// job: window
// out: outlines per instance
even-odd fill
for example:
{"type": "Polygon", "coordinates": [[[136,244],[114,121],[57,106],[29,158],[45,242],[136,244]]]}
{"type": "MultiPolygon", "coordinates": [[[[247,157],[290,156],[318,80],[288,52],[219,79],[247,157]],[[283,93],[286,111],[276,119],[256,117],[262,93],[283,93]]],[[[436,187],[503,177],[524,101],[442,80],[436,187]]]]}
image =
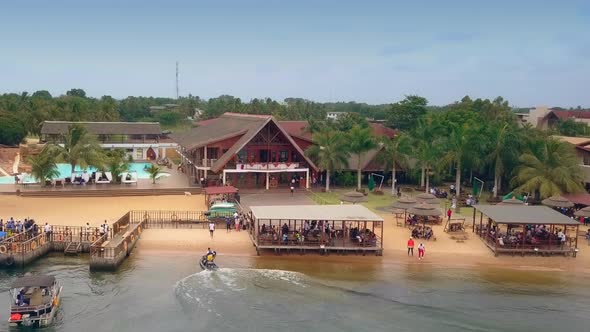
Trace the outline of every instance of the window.
{"type": "Polygon", "coordinates": [[[583,164],[586,165],[590,165],[590,154],[585,153],[583,157],[583,164]]]}
{"type": "Polygon", "coordinates": [[[279,161],[282,162],[287,162],[288,160],[288,151],[280,151],[279,161]]]}
{"type": "Polygon", "coordinates": [[[299,156],[297,153],[298,152],[293,151],[292,153],[292,157],[291,161],[294,162],[298,162],[300,161],[299,156]]]}

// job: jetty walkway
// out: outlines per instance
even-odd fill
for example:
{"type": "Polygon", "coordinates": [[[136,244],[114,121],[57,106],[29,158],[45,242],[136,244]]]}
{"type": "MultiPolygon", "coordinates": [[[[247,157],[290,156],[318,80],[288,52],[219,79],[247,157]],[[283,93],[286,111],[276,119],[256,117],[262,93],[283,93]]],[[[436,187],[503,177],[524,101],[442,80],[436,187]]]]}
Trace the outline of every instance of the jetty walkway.
{"type": "Polygon", "coordinates": [[[89,266],[91,270],[115,270],[131,252],[145,229],[206,228],[209,222],[205,211],[163,211],[159,210],[147,211],[140,211],[134,210],[128,212],[112,224],[108,234],[101,235],[98,228],[93,228],[52,225],[52,232],[36,234],[29,232],[13,235],[0,241],[0,268],[17,267],[23,267],[50,252],[62,252],[66,255],[75,255],[83,253],[90,253],[89,266]]]}

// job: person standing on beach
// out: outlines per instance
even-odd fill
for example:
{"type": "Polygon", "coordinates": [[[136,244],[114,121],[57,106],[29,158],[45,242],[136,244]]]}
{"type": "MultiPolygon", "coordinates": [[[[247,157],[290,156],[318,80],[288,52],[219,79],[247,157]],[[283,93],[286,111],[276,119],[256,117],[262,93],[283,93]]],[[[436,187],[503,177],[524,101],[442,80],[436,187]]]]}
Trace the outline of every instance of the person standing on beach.
{"type": "Polygon", "coordinates": [[[210,221],[209,226],[209,230],[211,239],[213,239],[213,237],[215,229],[215,223],[212,221],[210,221]]]}
{"type": "Polygon", "coordinates": [[[231,218],[227,217],[226,218],[226,231],[227,233],[231,232],[231,228],[232,226],[231,222],[231,218]]]}
{"type": "Polygon", "coordinates": [[[447,211],[448,221],[450,221],[452,215],[452,211],[450,207],[447,211]]]}
{"type": "Polygon", "coordinates": [[[412,237],[411,236],[407,243],[408,255],[409,256],[413,256],[414,241],[412,237]]]}
{"type": "Polygon", "coordinates": [[[420,261],[424,256],[425,252],[425,245],[424,247],[423,243],[420,243],[419,247],[418,248],[418,257],[420,261]]]}

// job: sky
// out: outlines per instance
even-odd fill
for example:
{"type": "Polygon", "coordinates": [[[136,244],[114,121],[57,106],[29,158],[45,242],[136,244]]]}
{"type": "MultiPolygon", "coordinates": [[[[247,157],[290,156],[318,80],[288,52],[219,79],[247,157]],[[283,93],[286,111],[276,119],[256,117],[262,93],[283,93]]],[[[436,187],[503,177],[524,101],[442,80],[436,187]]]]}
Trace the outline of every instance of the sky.
{"type": "Polygon", "coordinates": [[[432,105],[443,105],[459,100],[466,95],[483,98],[502,96],[516,107],[541,106],[590,107],[590,0],[446,1],[352,1],[342,0],[250,1],[246,0],[142,1],[134,0],[70,1],[63,0],[41,1],[0,1],[0,93],[46,90],[57,96],[72,88],[82,88],[92,97],[107,95],[122,99],[131,95],[175,97],[175,62],[179,62],[179,88],[181,97],[190,94],[208,98],[229,94],[243,99],[300,97],[318,101],[357,101],[375,104],[396,102],[406,95],[416,94],[426,97],[432,105]]]}

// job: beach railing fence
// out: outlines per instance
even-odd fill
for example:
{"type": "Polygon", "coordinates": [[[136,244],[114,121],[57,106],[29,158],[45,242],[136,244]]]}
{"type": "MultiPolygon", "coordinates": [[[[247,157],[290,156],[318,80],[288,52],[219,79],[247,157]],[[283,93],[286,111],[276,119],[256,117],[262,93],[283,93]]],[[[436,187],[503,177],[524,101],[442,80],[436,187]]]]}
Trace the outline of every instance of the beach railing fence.
{"type": "Polygon", "coordinates": [[[218,221],[227,218],[233,218],[233,214],[228,212],[215,212],[213,216],[207,216],[206,211],[175,211],[153,210],[135,210],[129,212],[131,223],[135,224],[143,221],[145,228],[206,228],[210,220],[218,221]]]}

